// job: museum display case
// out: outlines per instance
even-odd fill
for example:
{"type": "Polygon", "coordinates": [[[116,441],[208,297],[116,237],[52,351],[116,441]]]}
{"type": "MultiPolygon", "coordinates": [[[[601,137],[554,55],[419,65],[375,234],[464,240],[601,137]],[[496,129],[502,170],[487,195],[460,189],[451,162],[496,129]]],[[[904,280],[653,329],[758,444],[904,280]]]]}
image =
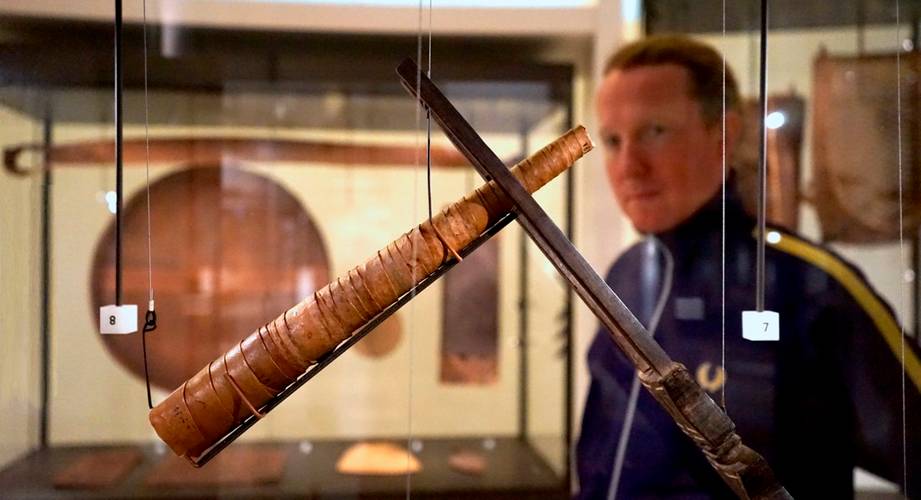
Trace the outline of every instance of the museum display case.
{"type": "MultiPolygon", "coordinates": [[[[358,265],[429,216],[429,195],[435,215],[484,182],[433,123],[430,180],[426,169],[426,116],[400,84],[394,69],[403,57],[415,55],[415,39],[391,37],[383,41],[352,37],[347,52],[329,52],[330,38],[187,28],[172,34],[151,26],[146,95],[141,55],[144,35],[139,25],[127,25],[125,63],[121,297],[116,297],[116,206],[111,75],[111,44],[92,44],[112,33],[109,24],[74,24],[88,46],[73,48],[93,64],[61,62],[72,67],[50,76],[45,65],[23,60],[2,90],[6,188],[20,195],[21,224],[29,254],[28,282],[47,307],[47,322],[22,339],[24,390],[44,409],[24,415],[22,432],[43,431],[46,448],[6,464],[2,489],[14,495],[65,495],[78,491],[102,497],[312,495],[403,496],[411,480],[413,495],[559,495],[566,492],[568,372],[569,301],[565,286],[517,227],[509,227],[392,315],[258,423],[213,462],[198,470],[174,456],[149,426],[145,393],[145,370],[155,404],[242,339],[358,265]],[[146,361],[140,335],[100,335],[99,307],[116,303],[137,304],[142,325],[153,285],[157,330],[145,334],[146,361]],[[188,43],[171,56],[163,44],[174,35],[188,43]],[[407,456],[418,461],[410,480],[405,477],[407,456]],[[31,78],[52,80],[40,88],[31,78]]],[[[565,132],[572,123],[572,68],[562,65],[493,64],[476,53],[446,68],[437,83],[509,166],[525,158],[565,132]]],[[[564,174],[536,195],[562,227],[571,227],[571,180],[564,174]]],[[[47,29],[41,23],[8,20],[23,42],[19,55],[44,50],[29,31],[47,29]]]]}

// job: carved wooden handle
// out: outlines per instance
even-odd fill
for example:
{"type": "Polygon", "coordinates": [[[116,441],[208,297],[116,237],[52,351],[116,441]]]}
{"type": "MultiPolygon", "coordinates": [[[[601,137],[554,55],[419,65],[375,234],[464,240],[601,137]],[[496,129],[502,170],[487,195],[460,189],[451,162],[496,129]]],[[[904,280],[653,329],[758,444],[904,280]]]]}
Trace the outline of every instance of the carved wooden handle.
{"type": "Polygon", "coordinates": [[[683,364],[673,362],[665,373],[660,375],[653,371],[640,372],[639,376],[642,383],[674,419],[679,428],[697,444],[713,467],[739,498],[747,500],[792,500],[792,496],[783,488],[762,456],[742,443],[741,439],[735,431],[735,425],[729,418],[692,378],[683,364]],[[701,422],[697,426],[692,422],[701,422]]]}
{"type": "MultiPolygon", "coordinates": [[[[395,240],[362,265],[356,267],[260,328],[184,383],[149,412],[149,420],[159,436],[178,455],[193,459],[209,448],[232,429],[292,382],[322,355],[328,352],[451,257],[451,249],[458,250],[469,244],[510,209],[510,204],[491,181],[395,240]]],[[[511,169],[528,192],[534,192],[570,166],[593,147],[587,132],[580,125],[511,169]]]]}

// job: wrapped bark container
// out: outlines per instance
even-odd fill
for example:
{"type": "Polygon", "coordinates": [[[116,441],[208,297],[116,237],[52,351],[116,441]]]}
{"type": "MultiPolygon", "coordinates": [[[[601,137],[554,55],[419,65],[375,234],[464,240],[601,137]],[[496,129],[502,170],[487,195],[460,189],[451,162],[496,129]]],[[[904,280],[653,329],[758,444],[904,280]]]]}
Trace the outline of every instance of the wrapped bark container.
{"type": "MultiPolygon", "coordinates": [[[[150,411],[149,420],[160,438],[179,456],[195,459],[241,422],[292,382],[320,357],[331,350],[452,256],[451,249],[459,251],[474,240],[489,226],[510,210],[510,203],[493,183],[489,182],[400,237],[375,254],[365,263],[351,270],[254,332],[195,374],[150,411]]],[[[511,169],[528,192],[534,192],[570,166],[593,147],[585,129],[580,125],[511,169]]]]}

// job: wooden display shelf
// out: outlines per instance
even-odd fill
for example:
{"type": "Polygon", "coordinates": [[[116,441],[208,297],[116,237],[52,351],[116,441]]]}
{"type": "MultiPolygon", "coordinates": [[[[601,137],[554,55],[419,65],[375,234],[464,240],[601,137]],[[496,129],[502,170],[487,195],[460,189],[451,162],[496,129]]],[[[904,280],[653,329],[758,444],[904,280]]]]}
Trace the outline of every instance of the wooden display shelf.
{"type": "MultiPolygon", "coordinates": [[[[405,498],[408,483],[405,475],[389,476],[349,476],[338,473],[335,468],[336,461],[354,441],[310,441],[310,446],[301,446],[299,442],[237,443],[227,450],[249,450],[261,452],[280,451],[286,457],[280,480],[272,484],[251,485],[202,483],[206,486],[149,486],[149,477],[162,462],[174,458],[169,452],[158,454],[152,444],[136,447],[144,457],[133,469],[112,485],[95,489],[54,488],[54,477],[91,452],[130,448],[125,446],[66,446],[34,451],[0,471],[0,496],[11,499],[26,498],[107,498],[152,499],[179,497],[186,498],[405,498]]],[[[438,439],[419,438],[423,448],[417,454],[423,469],[412,476],[409,485],[413,498],[554,499],[569,498],[568,485],[539,455],[531,445],[514,438],[494,439],[494,447],[487,449],[482,438],[438,439]],[[449,468],[448,457],[460,449],[477,449],[487,457],[487,467],[481,475],[468,475],[449,468]]],[[[399,439],[392,442],[405,446],[405,440],[399,439]]],[[[205,473],[216,462],[200,470],[205,473]]]]}

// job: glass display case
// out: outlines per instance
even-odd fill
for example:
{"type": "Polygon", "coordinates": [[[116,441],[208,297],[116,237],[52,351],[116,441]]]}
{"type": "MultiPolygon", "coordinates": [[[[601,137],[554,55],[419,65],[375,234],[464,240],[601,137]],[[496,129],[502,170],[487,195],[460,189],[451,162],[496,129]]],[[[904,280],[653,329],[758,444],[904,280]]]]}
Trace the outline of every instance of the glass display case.
{"type": "MultiPolygon", "coordinates": [[[[25,265],[19,282],[29,285],[31,318],[7,353],[20,364],[4,368],[24,380],[9,379],[10,404],[24,397],[29,403],[11,423],[21,434],[42,433],[36,452],[5,458],[0,489],[13,496],[67,496],[76,492],[103,497],[393,496],[446,494],[562,496],[567,492],[568,336],[571,329],[567,288],[517,227],[508,227],[381,324],[200,470],[173,455],[152,430],[147,417],[145,371],[149,377],[154,405],[246,336],[384,248],[388,243],[484,183],[433,123],[430,179],[426,167],[426,117],[398,81],[395,69],[402,58],[416,55],[414,38],[330,37],[150,26],[145,94],[141,26],[126,25],[122,226],[117,236],[111,44],[67,48],[46,60],[55,33],[40,21],[5,20],[17,42],[2,91],[4,190],[17,198],[10,224],[25,265]],[[140,335],[100,335],[99,308],[111,303],[137,304],[141,323],[152,292],[156,301],[157,329],[146,334],[146,361],[140,335]],[[121,237],[121,297],[116,297],[116,240],[121,237]],[[418,465],[407,479],[404,466],[410,455],[418,465]],[[179,48],[167,46],[171,36],[182,40],[179,48]],[[331,42],[347,49],[330,53],[331,42]]],[[[469,54],[435,69],[436,81],[503,161],[513,165],[565,132],[572,122],[572,67],[525,64],[523,56],[499,65],[482,56],[488,46],[471,41],[469,54]]],[[[569,227],[572,183],[564,175],[536,195],[563,227],[569,227]]],[[[113,33],[111,24],[70,23],[81,41],[104,39],[113,33]]]]}

